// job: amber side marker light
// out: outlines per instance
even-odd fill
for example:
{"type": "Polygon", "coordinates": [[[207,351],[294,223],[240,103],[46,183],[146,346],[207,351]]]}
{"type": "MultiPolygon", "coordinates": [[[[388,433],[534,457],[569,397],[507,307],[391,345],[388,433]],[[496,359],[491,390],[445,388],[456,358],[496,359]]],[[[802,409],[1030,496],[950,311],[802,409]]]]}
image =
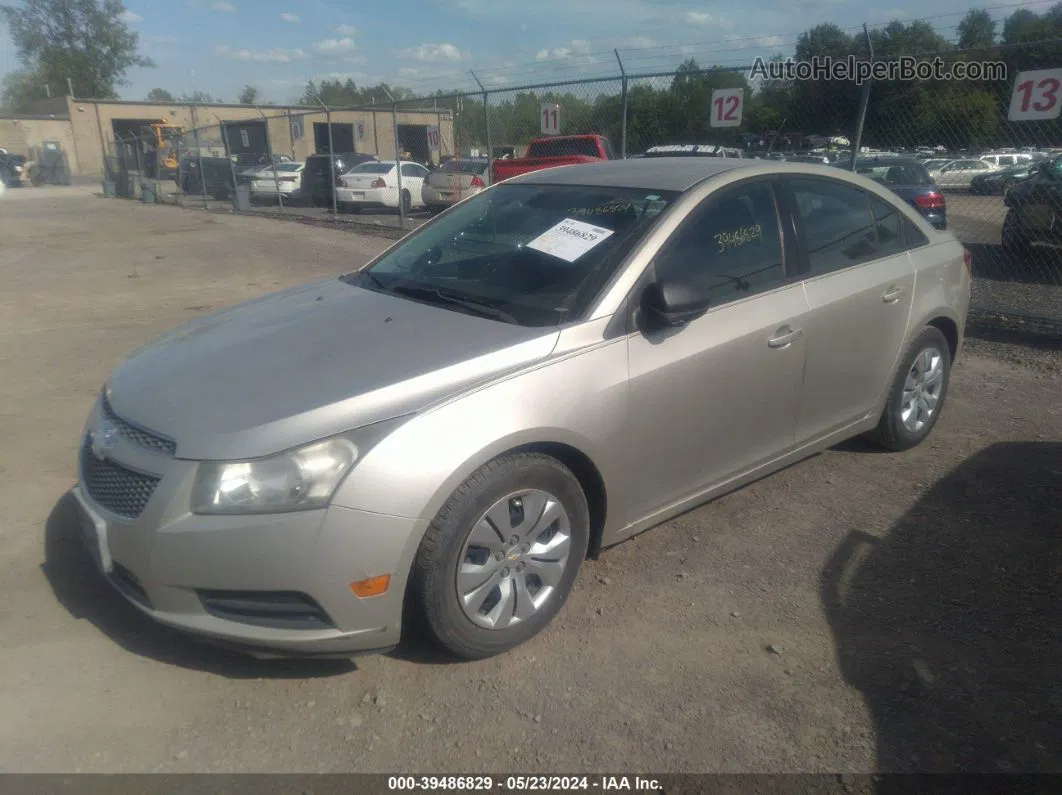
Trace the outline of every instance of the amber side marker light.
{"type": "Polygon", "coordinates": [[[355,595],[361,598],[365,598],[377,596],[384,594],[388,590],[390,582],[390,574],[385,574],[372,577],[356,582],[350,583],[350,588],[355,595]]]}

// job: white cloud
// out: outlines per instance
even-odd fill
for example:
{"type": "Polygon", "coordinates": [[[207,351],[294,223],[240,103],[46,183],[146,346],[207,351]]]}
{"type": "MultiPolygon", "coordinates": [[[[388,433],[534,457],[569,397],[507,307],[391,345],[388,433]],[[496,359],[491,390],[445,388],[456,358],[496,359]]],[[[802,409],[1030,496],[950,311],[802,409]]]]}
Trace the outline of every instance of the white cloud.
{"type": "Polygon", "coordinates": [[[296,24],[300,23],[300,18],[297,14],[285,12],[280,14],[280,18],[281,20],[289,23],[296,24]]]}
{"type": "Polygon", "coordinates": [[[349,37],[339,38],[334,38],[324,39],[313,44],[313,49],[320,55],[330,56],[345,55],[351,53],[355,50],[355,43],[353,39],[349,37]]]}
{"type": "Polygon", "coordinates": [[[354,36],[357,32],[357,28],[352,25],[342,24],[334,27],[334,32],[341,36],[354,36]]]}
{"type": "Polygon", "coordinates": [[[704,12],[690,11],[684,14],[683,20],[685,24],[697,27],[705,27],[715,23],[715,18],[710,14],[704,12]]]}
{"type": "Polygon", "coordinates": [[[487,82],[489,85],[493,85],[497,86],[504,85],[509,83],[509,79],[503,76],[499,75],[491,75],[487,77],[487,82]]]}
{"type": "Polygon", "coordinates": [[[536,54],[535,61],[541,61],[559,59],[564,59],[578,56],[583,57],[588,57],[590,50],[590,41],[583,39],[578,39],[570,41],[567,46],[558,48],[548,49],[542,49],[536,54]]]}
{"type": "Polygon", "coordinates": [[[131,11],[127,10],[120,15],[120,19],[125,22],[132,23],[143,21],[143,17],[131,11]]]}
{"type": "Polygon", "coordinates": [[[449,43],[431,44],[425,44],[398,51],[399,56],[426,62],[460,61],[466,57],[455,45],[449,43]]]}
{"type": "Polygon", "coordinates": [[[232,3],[226,2],[224,0],[214,3],[212,7],[215,11],[224,12],[231,12],[235,11],[235,7],[232,3]]]}
{"type": "Polygon", "coordinates": [[[234,50],[223,44],[215,48],[216,53],[236,61],[267,63],[291,63],[297,60],[305,59],[308,55],[301,49],[286,49],[276,48],[264,51],[254,51],[246,49],[234,50]]]}

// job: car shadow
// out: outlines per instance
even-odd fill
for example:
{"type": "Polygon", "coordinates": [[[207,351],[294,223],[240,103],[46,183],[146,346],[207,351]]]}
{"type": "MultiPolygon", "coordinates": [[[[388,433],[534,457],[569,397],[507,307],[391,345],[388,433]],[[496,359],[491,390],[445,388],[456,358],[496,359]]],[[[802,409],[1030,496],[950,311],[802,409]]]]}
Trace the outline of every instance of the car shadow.
{"type": "MultiPolygon", "coordinates": [[[[1062,599],[1062,442],[999,443],[980,451],[936,484],[882,539],[854,529],[838,547],[821,573],[821,600],[833,634],[839,664],[846,681],[861,692],[873,719],[877,740],[877,770],[886,773],[1062,773],[1062,599]]],[[[886,776],[879,783],[879,793],[903,783],[886,776]]]]}
{"type": "Polygon", "coordinates": [[[120,596],[98,571],[80,539],[76,500],[68,491],[53,507],[45,525],[45,560],[41,568],[58,601],[76,620],[87,620],[102,633],[129,652],[167,664],[235,679],[258,678],[309,678],[333,676],[356,670],[355,663],[345,659],[296,659],[260,660],[201,642],[188,635],[154,622],[120,596]]]}
{"type": "Polygon", "coordinates": [[[1037,246],[1025,255],[1011,253],[998,244],[968,243],[964,246],[971,252],[973,260],[972,265],[974,278],[987,280],[1031,284],[1056,285],[1062,282],[1062,252],[1037,246]]]}

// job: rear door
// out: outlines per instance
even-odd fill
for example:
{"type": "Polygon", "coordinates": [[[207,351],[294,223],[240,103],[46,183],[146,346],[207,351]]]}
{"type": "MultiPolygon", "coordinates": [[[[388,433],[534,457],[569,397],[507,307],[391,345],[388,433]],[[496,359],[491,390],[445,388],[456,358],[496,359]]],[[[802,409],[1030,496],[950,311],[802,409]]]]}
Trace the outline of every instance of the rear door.
{"type": "Polygon", "coordinates": [[[423,183],[430,173],[426,168],[416,163],[403,163],[401,167],[402,187],[404,191],[408,191],[413,205],[418,206],[423,204],[423,183]]]}
{"type": "Polygon", "coordinates": [[[796,443],[808,442],[860,420],[874,408],[892,376],[904,340],[914,292],[915,273],[903,240],[901,215],[893,205],[857,187],[824,177],[788,177],[782,181],[782,191],[796,217],[810,315],[805,325],[808,352],[796,426],[796,443]]]}

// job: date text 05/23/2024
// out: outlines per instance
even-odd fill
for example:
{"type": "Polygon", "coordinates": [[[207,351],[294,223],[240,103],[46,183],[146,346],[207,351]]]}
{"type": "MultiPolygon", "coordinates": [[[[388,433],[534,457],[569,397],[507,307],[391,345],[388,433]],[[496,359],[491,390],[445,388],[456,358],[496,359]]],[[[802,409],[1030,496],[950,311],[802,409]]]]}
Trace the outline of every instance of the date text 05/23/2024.
{"type": "Polygon", "coordinates": [[[392,776],[388,778],[388,791],[422,792],[487,791],[495,790],[512,791],[653,791],[662,789],[662,785],[656,778],[620,775],[586,776],[482,776],[468,775],[464,776],[392,776]]]}

